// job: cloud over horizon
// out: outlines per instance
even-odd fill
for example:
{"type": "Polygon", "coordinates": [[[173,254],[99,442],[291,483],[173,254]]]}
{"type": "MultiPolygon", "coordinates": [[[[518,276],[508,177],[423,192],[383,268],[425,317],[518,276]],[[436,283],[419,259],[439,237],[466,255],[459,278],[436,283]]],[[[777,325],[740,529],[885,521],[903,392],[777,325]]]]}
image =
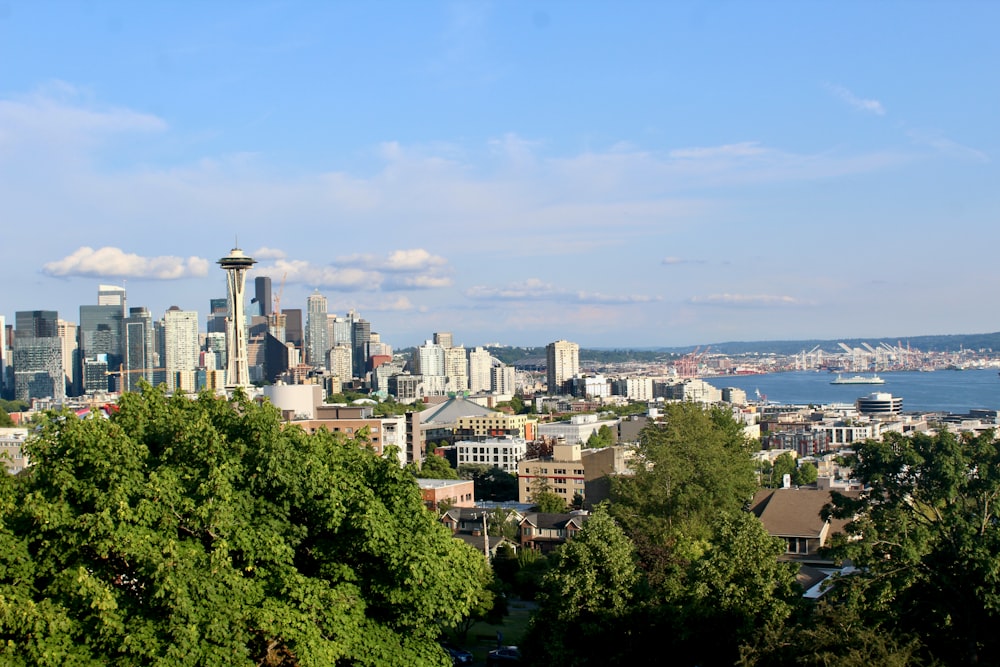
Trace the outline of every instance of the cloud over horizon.
{"type": "Polygon", "coordinates": [[[702,296],[693,296],[688,300],[689,304],[710,306],[757,307],[779,307],[812,305],[810,303],[791,296],[783,295],[757,294],[742,294],[722,293],[702,296]]]}
{"type": "Polygon", "coordinates": [[[881,116],[886,115],[886,111],[881,102],[875,99],[865,99],[857,96],[847,88],[836,84],[827,83],[825,85],[826,89],[839,99],[846,103],[857,110],[881,116]]]}
{"type": "Polygon", "coordinates": [[[64,258],[43,265],[42,272],[47,275],[57,277],[131,278],[157,280],[174,280],[183,278],[202,277],[208,275],[210,263],[207,259],[193,256],[186,259],[174,256],[144,257],[134,253],[127,253],[119,248],[107,246],[95,249],[85,245],[64,258]]]}
{"type": "Polygon", "coordinates": [[[535,278],[530,278],[523,282],[510,284],[504,287],[474,286],[465,291],[466,296],[472,299],[482,301],[548,301],[583,304],[603,304],[607,305],[645,303],[661,300],[660,298],[641,295],[611,295],[595,292],[575,291],[562,288],[535,278]]]}

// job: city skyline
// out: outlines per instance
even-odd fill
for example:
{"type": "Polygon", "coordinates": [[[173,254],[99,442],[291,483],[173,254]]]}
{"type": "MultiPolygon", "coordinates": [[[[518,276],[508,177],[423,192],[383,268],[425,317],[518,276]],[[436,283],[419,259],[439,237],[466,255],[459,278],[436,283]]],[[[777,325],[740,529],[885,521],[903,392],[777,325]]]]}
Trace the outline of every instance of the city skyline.
{"type": "Polygon", "coordinates": [[[623,4],[454,3],[378,6],[295,2],[179,7],[165,3],[12,3],[0,9],[0,60],[19,63],[0,76],[0,211],[5,231],[0,312],[12,324],[17,311],[53,310],[73,322],[101,284],[125,286],[131,306],[146,306],[156,320],[172,305],[198,312],[203,331],[210,299],[226,296],[225,278],[214,262],[236,244],[259,262],[247,279],[268,275],[283,307],[307,311],[307,296],[318,288],[332,313],[358,312],[397,349],[421,344],[432,332],[446,330],[466,349],[493,342],[536,347],[564,338],[586,347],[668,347],[720,342],[993,332],[1000,328],[990,306],[1000,286],[993,264],[1000,235],[995,110],[1000,104],[992,70],[1000,51],[992,35],[1000,7],[991,3],[801,4],[629,3],[623,4]]]}

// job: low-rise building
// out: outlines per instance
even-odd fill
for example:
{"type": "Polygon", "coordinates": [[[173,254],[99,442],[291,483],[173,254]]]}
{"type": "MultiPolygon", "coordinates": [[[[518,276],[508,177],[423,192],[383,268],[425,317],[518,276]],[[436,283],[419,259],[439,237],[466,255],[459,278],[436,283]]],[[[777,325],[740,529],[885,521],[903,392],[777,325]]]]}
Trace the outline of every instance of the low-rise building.
{"type": "Polygon", "coordinates": [[[482,464],[494,467],[498,467],[509,473],[516,473],[518,469],[518,462],[525,457],[527,450],[527,441],[522,438],[491,438],[476,441],[464,440],[456,442],[457,465],[468,464],[482,464]]]}
{"type": "Polygon", "coordinates": [[[455,507],[463,507],[468,508],[475,507],[474,490],[474,484],[472,480],[453,480],[417,479],[416,481],[420,489],[423,501],[426,507],[435,511],[439,510],[442,503],[455,507]]]}
{"type": "Polygon", "coordinates": [[[8,474],[17,474],[30,465],[28,458],[23,451],[23,446],[28,434],[28,430],[24,428],[7,428],[0,428],[0,458],[8,474]]]}

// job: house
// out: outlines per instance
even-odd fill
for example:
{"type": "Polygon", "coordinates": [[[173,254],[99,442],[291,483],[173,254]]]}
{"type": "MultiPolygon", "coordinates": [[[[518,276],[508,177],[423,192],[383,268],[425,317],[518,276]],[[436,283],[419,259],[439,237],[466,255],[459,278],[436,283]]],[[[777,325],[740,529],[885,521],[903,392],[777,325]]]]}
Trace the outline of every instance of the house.
{"type": "MultiPolygon", "coordinates": [[[[494,510],[483,508],[454,507],[448,510],[441,517],[441,522],[451,530],[454,537],[465,542],[480,552],[484,553],[488,550],[491,559],[495,557],[497,550],[502,544],[506,544],[516,551],[520,544],[516,541],[512,541],[500,535],[486,535],[485,526],[493,514],[494,510]]],[[[515,510],[510,510],[506,519],[517,528],[523,516],[515,510]]]]}
{"type": "Polygon", "coordinates": [[[520,530],[519,534],[521,547],[540,551],[544,553],[550,552],[558,546],[575,537],[587,519],[587,514],[578,512],[568,513],[540,513],[534,512],[525,514],[519,524],[520,530]]]}
{"type": "Polygon", "coordinates": [[[806,488],[781,488],[759,490],[751,503],[750,511],[759,518],[770,535],[783,539],[787,547],[783,559],[813,565],[826,566],[833,565],[832,560],[824,558],[820,555],[821,548],[827,545],[831,536],[842,531],[848,521],[836,519],[824,520],[821,515],[822,509],[833,501],[828,489],[806,488]]]}

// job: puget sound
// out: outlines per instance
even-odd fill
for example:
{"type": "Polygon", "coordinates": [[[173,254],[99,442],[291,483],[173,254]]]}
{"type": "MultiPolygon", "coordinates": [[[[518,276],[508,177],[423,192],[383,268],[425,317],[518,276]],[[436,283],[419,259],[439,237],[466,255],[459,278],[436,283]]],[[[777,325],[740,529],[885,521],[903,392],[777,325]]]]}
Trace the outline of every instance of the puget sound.
{"type": "MultiPolygon", "coordinates": [[[[900,371],[878,372],[884,384],[830,384],[838,375],[824,371],[796,371],[749,375],[704,377],[705,381],[718,388],[735,387],[746,391],[748,400],[755,400],[757,392],[771,404],[820,405],[838,403],[853,404],[857,398],[876,392],[890,393],[903,399],[903,412],[945,412],[963,414],[974,408],[1000,409],[1000,376],[995,368],[971,370],[900,371]]],[[[845,378],[856,373],[844,373],[845,378]]]]}

